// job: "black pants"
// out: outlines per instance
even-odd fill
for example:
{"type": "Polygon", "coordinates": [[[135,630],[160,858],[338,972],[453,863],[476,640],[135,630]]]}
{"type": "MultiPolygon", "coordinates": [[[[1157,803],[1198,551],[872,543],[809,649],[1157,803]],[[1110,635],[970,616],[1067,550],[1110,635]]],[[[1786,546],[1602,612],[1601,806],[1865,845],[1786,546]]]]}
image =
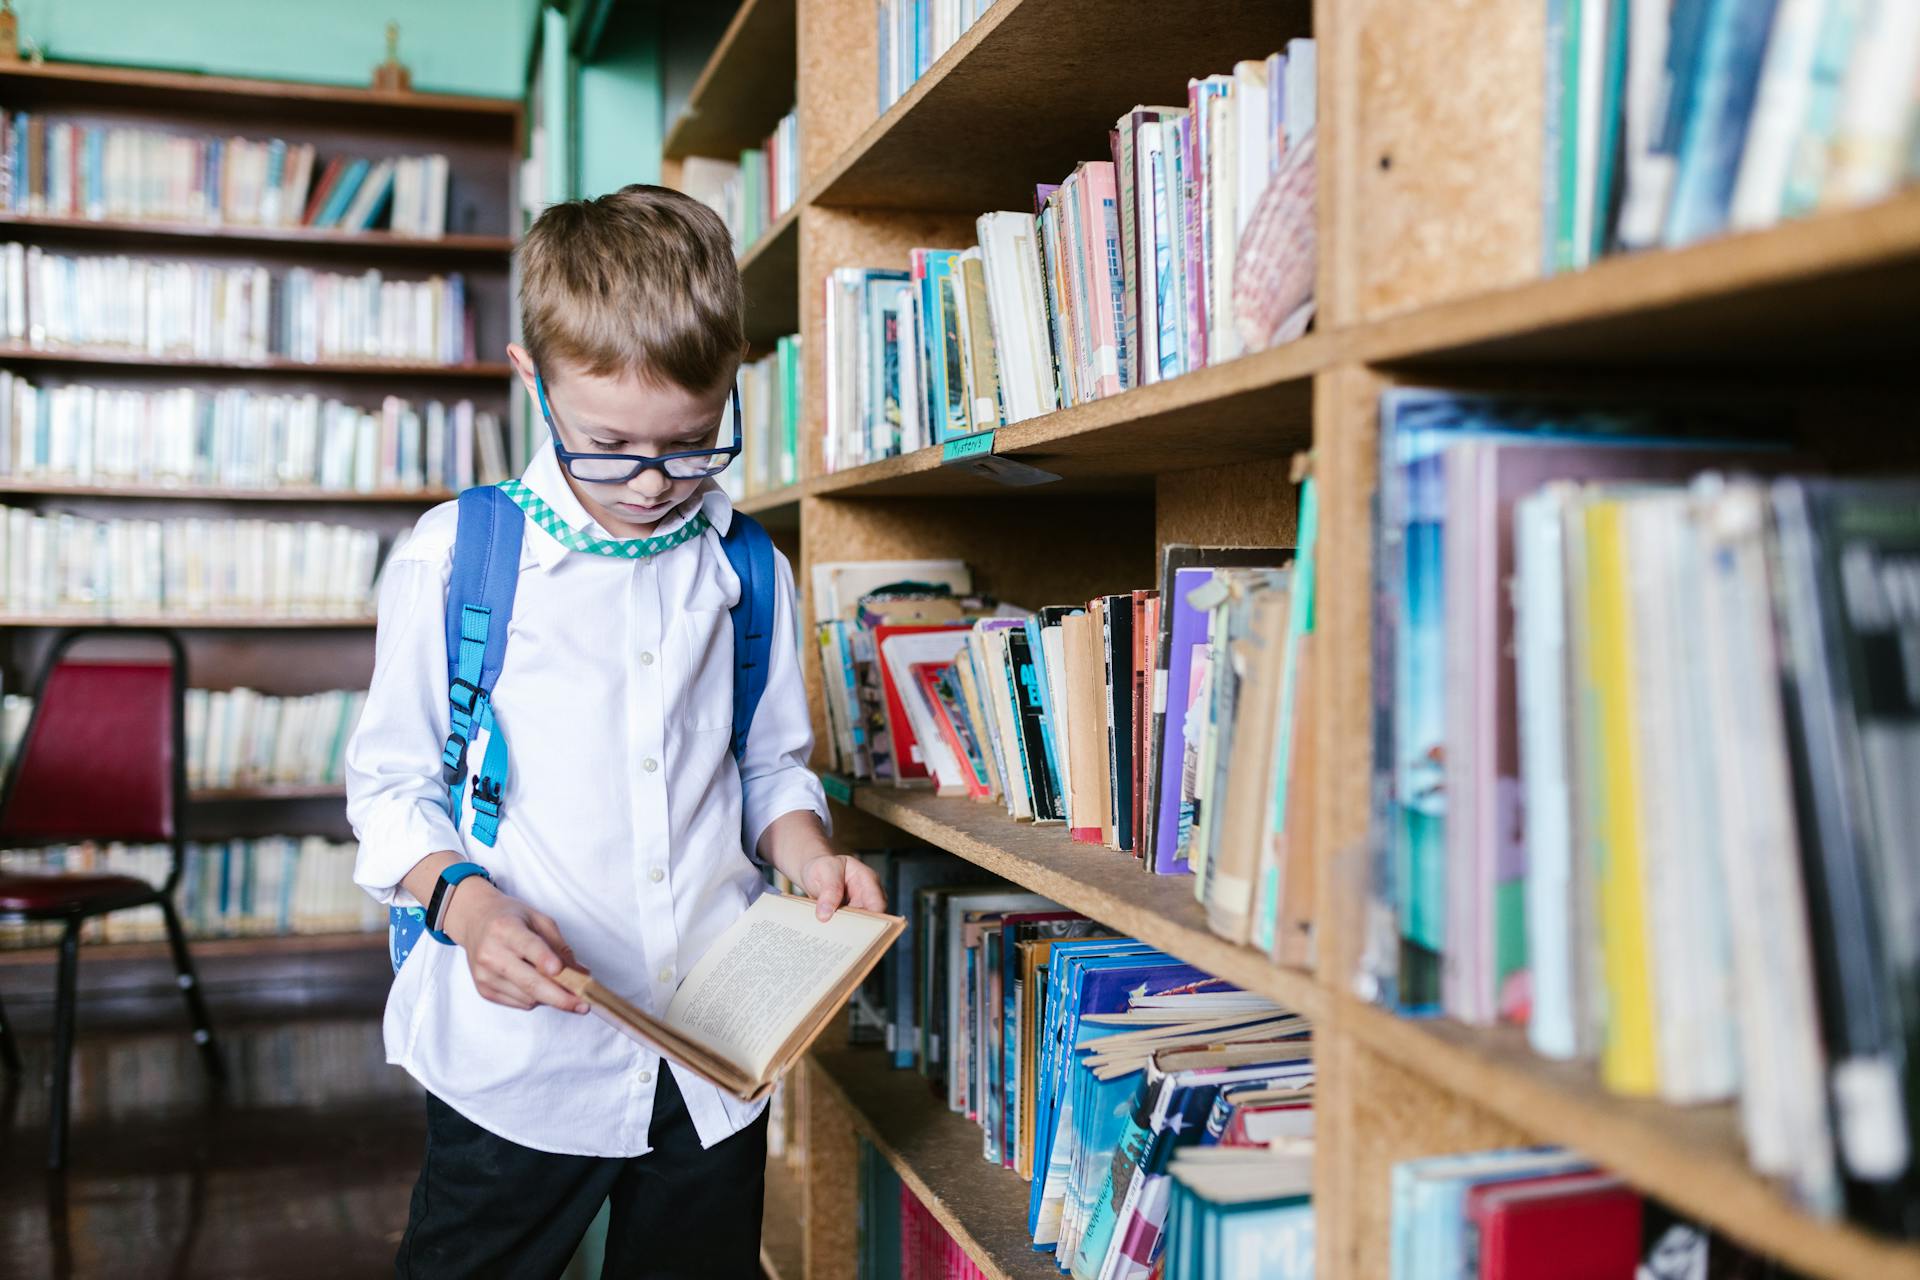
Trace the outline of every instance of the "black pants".
{"type": "Polygon", "coordinates": [[[431,1094],[427,1098],[428,1130],[425,1158],[395,1265],[400,1280],[462,1280],[483,1277],[523,1280],[560,1276],[603,1202],[610,1202],[610,1222],[603,1273],[604,1278],[757,1280],[763,1204],[767,1116],[709,1149],[703,1149],[670,1070],[661,1069],[649,1132],[650,1154],[626,1159],[551,1154],[519,1146],[476,1125],[431,1094]]]}

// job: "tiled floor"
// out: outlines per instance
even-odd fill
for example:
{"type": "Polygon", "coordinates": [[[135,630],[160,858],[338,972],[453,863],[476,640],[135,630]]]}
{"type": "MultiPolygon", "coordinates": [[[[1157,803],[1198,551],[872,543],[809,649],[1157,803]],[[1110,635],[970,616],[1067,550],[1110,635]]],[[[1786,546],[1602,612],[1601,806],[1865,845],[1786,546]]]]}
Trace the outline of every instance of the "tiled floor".
{"type": "Polygon", "coordinates": [[[10,1278],[201,1277],[288,1280],[389,1275],[425,1128],[416,1086],[383,1060],[378,1019],[385,975],[380,952],[373,950],[364,981],[316,1000],[277,1003],[269,992],[215,994],[215,1015],[230,1072],[222,1092],[212,1093],[185,1031],[179,1000],[145,996],[82,1000],[69,1165],[64,1176],[45,1172],[48,1042],[45,1003],[26,999],[23,974],[0,974],[0,986],[23,1033],[27,1071],[0,1096],[0,1273],[10,1278]]]}

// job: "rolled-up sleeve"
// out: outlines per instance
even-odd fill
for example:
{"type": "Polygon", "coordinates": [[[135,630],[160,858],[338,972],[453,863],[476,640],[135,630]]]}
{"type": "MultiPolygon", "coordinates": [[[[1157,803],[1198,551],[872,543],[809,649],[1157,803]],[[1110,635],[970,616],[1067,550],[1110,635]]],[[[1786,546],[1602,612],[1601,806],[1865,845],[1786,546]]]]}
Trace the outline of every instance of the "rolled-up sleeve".
{"type": "Polygon", "coordinates": [[[396,555],[385,571],[379,596],[375,668],[363,714],[349,742],[344,762],[348,818],[359,842],[354,881],[384,905],[420,906],[400,884],[401,878],[430,853],[462,850],[461,838],[447,811],[447,790],[441,779],[440,750],[448,732],[447,680],[444,611],[447,567],[444,559],[396,555]]]}
{"type": "Polygon", "coordinates": [[[777,584],[774,628],[766,687],[750,728],[741,765],[743,833],[748,854],[759,861],[759,840],[769,825],[787,813],[804,810],[816,813],[824,824],[831,824],[820,780],[808,766],[813,744],[812,726],[800,664],[794,581],[787,558],[776,551],[777,584]]]}

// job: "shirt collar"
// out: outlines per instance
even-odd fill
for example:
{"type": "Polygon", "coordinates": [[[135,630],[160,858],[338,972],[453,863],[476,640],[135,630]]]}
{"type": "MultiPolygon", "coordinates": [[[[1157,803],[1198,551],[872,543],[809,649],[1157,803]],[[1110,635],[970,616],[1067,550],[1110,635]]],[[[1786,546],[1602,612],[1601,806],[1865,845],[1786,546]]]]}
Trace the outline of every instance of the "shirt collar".
{"type": "MultiPolygon", "coordinates": [[[[550,438],[538,447],[521,480],[554,510],[564,523],[602,538],[615,537],[587,512],[562,473],[550,438]]],[[[654,529],[654,537],[671,533],[704,510],[714,530],[723,537],[730,528],[733,508],[729,499],[712,478],[707,479],[667,518],[654,529]]],[[[526,522],[533,535],[526,542],[538,566],[548,571],[566,555],[569,549],[533,521],[526,522]]]]}

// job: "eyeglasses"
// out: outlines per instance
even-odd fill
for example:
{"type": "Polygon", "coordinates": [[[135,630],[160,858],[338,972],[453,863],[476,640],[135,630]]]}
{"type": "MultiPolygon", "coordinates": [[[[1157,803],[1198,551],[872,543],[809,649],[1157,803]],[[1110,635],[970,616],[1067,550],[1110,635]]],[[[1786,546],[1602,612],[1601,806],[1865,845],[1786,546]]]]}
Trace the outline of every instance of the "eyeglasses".
{"type": "Polygon", "coordinates": [[[740,396],[737,384],[731,394],[732,444],[715,448],[677,452],[654,457],[640,455],[569,451],[562,442],[551,411],[542,375],[536,374],[536,388],[543,417],[552,435],[556,454],[560,462],[575,479],[590,483],[627,483],[647,469],[658,469],[671,479],[696,479],[718,475],[739,455],[742,449],[740,396]]]}

